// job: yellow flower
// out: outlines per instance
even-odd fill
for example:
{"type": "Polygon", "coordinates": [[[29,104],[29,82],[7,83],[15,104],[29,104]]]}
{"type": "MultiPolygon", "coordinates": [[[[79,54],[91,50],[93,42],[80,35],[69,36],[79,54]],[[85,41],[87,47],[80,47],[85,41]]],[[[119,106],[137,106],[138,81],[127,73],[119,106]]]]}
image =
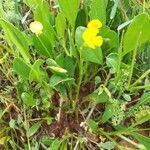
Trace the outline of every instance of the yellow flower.
{"type": "Polygon", "coordinates": [[[102,25],[100,21],[98,20],[93,20],[90,22],[89,23],[82,36],[82,37],[84,41],[84,45],[87,47],[94,49],[101,46],[103,43],[103,39],[102,37],[97,35],[99,33],[99,29],[102,25]]]}
{"type": "Polygon", "coordinates": [[[97,28],[98,29],[102,27],[102,23],[97,19],[93,19],[95,20],[90,21],[87,26],[89,28],[97,28]]]}
{"type": "Polygon", "coordinates": [[[33,21],[35,22],[31,22],[29,26],[31,31],[37,35],[41,34],[43,29],[43,25],[39,22],[37,21],[33,21]]]}

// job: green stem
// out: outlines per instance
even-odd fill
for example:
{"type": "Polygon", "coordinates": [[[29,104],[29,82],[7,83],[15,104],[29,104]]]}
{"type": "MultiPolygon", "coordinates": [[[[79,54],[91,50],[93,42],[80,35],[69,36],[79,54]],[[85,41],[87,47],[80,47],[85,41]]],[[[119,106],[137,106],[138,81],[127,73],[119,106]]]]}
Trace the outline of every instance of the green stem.
{"type": "Polygon", "coordinates": [[[88,68],[88,62],[84,62],[87,64],[85,64],[84,77],[83,85],[85,85],[87,83],[88,77],[88,72],[87,74],[88,68]]]}
{"type": "Polygon", "coordinates": [[[74,40],[75,38],[74,31],[75,33],[74,28],[75,27],[71,27],[70,40],[70,56],[74,56],[75,55],[74,51],[75,52],[74,40]]]}
{"type": "Polygon", "coordinates": [[[99,127],[99,132],[103,135],[107,137],[107,139],[108,139],[114,143],[118,148],[119,150],[121,146],[122,145],[120,145],[112,138],[107,134],[109,133],[107,133],[101,129],[99,127]]]}
{"type": "Polygon", "coordinates": [[[63,45],[64,52],[65,52],[68,57],[69,55],[69,53],[67,49],[66,48],[64,40],[62,45],[63,45]]]}
{"type": "Polygon", "coordinates": [[[118,63],[117,74],[115,80],[115,81],[117,85],[120,75],[121,65],[122,59],[123,55],[122,57],[122,51],[123,41],[124,33],[124,29],[121,37],[121,40],[118,52],[118,56],[119,58],[118,63]]]}
{"type": "Polygon", "coordinates": [[[127,138],[122,135],[116,135],[119,137],[131,144],[138,148],[139,148],[139,145],[133,141],[132,141],[128,138],[127,138]]]}
{"type": "Polygon", "coordinates": [[[76,109],[76,116],[78,116],[79,107],[78,109],[79,95],[81,86],[83,75],[83,61],[81,57],[81,53],[80,52],[80,57],[78,65],[79,69],[79,77],[77,85],[76,93],[75,102],[75,106],[77,106],[76,109]]]}
{"type": "MultiPolygon", "coordinates": [[[[24,123],[24,127],[26,131],[27,134],[27,130],[29,127],[27,120],[26,113],[26,107],[27,106],[23,105],[23,109],[24,123]]],[[[28,136],[27,135],[28,148],[30,150],[31,150],[30,140],[28,136]]]]}
{"type": "Polygon", "coordinates": [[[129,88],[131,81],[133,73],[135,61],[138,48],[138,44],[141,33],[140,33],[136,44],[135,48],[133,52],[133,55],[131,65],[131,69],[129,75],[129,77],[128,81],[127,88],[129,88]]]}
{"type": "Polygon", "coordinates": [[[149,90],[150,86],[150,83],[149,85],[137,86],[133,87],[129,87],[129,90],[133,91],[136,90],[147,89],[148,88],[149,90]]]}
{"type": "Polygon", "coordinates": [[[134,82],[131,86],[135,86],[136,84],[140,83],[142,79],[144,79],[149,73],[150,75],[150,69],[148,69],[139,79],[134,82]]]}
{"type": "MultiPolygon", "coordinates": [[[[94,72],[89,78],[87,81],[88,82],[92,80],[100,71],[104,71],[106,75],[106,70],[105,72],[104,68],[100,68],[94,72]]],[[[85,85],[85,84],[84,83],[84,85],[85,85]]]]}

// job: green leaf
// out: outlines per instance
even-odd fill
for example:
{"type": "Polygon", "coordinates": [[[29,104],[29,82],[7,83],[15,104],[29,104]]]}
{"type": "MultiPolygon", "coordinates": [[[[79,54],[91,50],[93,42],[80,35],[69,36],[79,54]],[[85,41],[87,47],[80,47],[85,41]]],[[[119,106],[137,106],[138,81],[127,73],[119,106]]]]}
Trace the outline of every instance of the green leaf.
{"type": "Polygon", "coordinates": [[[104,26],[106,23],[106,6],[107,8],[106,4],[107,6],[107,1],[105,0],[93,0],[92,3],[90,15],[90,19],[99,19],[103,24],[104,26]]]}
{"type": "Polygon", "coordinates": [[[23,59],[19,58],[15,58],[13,65],[13,68],[16,72],[17,73],[24,79],[28,80],[29,78],[29,74],[31,70],[31,68],[23,59]]]}
{"type": "Polygon", "coordinates": [[[147,148],[147,150],[150,148],[150,138],[148,137],[146,137],[137,133],[133,132],[132,131],[131,135],[140,142],[147,148]]]}
{"type": "Polygon", "coordinates": [[[64,38],[66,27],[66,20],[63,14],[61,13],[59,13],[56,18],[56,29],[59,36],[59,37],[64,38]]]}
{"type": "Polygon", "coordinates": [[[25,35],[18,29],[16,27],[5,20],[4,19],[0,19],[0,23],[5,33],[5,35],[7,35],[8,40],[13,44],[15,45],[18,51],[22,56],[27,63],[29,63],[29,57],[30,59],[29,51],[29,47],[28,42],[25,35]]]}
{"type": "Polygon", "coordinates": [[[119,101],[115,100],[111,103],[106,104],[104,113],[102,117],[102,122],[104,123],[108,121],[116,112],[116,111],[118,108],[118,102],[119,101]]]}
{"type": "MultiPolygon", "coordinates": [[[[52,44],[50,45],[54,45],[55,43],[55,34],[56,34],[54,30],[52,25],[51,24],[50,19],[51,21],[52,16],[50,15],[49,6],[48,2],[41,0],[37,0],[40,2],[36,3],[39,5],[37,5],[35,10],[33,10],[34,16],[34,20],[41,22],[43,26],[43,32],[42,37],[44,34],[44,38],[45,36],[49,41],[52,44]]],[[[41,39],[44,44],[45,44],[43,40],[41,39]]]]}
{"type": "Polygon", "coordinates": [[[99,64],[102,64],[103,62],[103,56],[101,48],[92,49],[88,48],[83,48],[81,51],[81,56],[87,61],[99,64]]]}
{"type": "Polygon", "coordinates": [[[98,126],[98,125],[94,120],[90,119],[88,120],[87,121],[87,125],[91,128],[93,132],[97,132],[98,126]]]}
{"type": "Polygon", "coordinates": [[[32,107],[36,105],[36,101],[33,97],[33,96],[25,92],[21,94],[21,98],[22,98],[24,104],[28,106],[31,106],[32,107]]]}
{"type": "Polygon", "coordinates": [[[54,75],[52,77],[51,75],[50,82],[50,86],[53,87],[54,87],[62,83],[72,81],[75,79],[71,78],[67,78],[62,76],[54,75]]]}
{"type": "Polygon", "coordinates": [[[57,139],[56,139],[52,142],[51,147],[51,149],[54,150],[58,150],[60,146],[61,143],[62,142],[57,139]]]}
{"type": "Polygon", "coordinates": [[[96,92],[93,92],[92,95],[91,93],[89,97],[93,99],[91,100],[95,100],[93,101],[96,102],[96,104],[108,102],[109,101],[109,97],[106,93],[106,92],[103,91],[100,95],[96,92]]]}
{"type": "Polygon", "coordinates": [[[117,48],[118,46],[118,36],[116,32],[112,30],[110,30],[110,28],[106,26],[104,27],[100,30],[101,37],[102,36],[103,37],[105,42],[104,43],[102,47],[104,48],[102,49],[108,49],[117,48]]]}
{"type": "Polygon", "coordinates": [[[16,121],[13,119],[12,118],[9,122],[10,129],[11,128],[13,128],[14,129],[16,125],[16,121]]]}
{"type": "Polygon", "coordinates": [[[43,80],[47,79],[47,76],[45,72],[40,68],[44,61],[40,59],[36,60],[36,61],[31,68],[30,74],[29,75],[29,79],[30,81],[34,81],[41,82],[43,80]]]}
{"type": "Polygon", "coordinates": [[[87,18],[86,9],[80,9],[77,16],[76,23],[76,28],[80,26],[86,26],[87,20],[87,18]]]}
{"type": "Polygon", "coordinates": [[[145,122],[150,120],[150,114],[148,113],[146,114],[142,114],[142,116],[137,116],[136,118],[136,122],[131,125],[132,128],[136,126],[144,123],[145,122]]]}
{"type": "Polygon", "coordinates": [[[50,46],[46,46],[44,42],[42,41],[44,41],[43,38],[39,37],[41,36],[37,37],[36,35],[33,35],[33,42],[36,49],[38,53],[43,55],[47,57],[52,57],[51,46],[50,44],[50,46]]]}
{"type": "Polygon", "coordinates": [[[67,72],[68,71],[63,68],[54,66],[48,66],[49,70],[50,68],[51,70],[55,75],[55,73],[58,74],[56,73],[61,74],[66,74],[67,72]]]}
{"type": "Polygon", "coordinates": [[[27,133],[27,137],[30,137],[34,135],[39,129],[41,125],[41,124],[42,123],[38,122],[36,123],[32,126],[32,127],[28,129],[26,135],[27,133]]]}
{"type": "Polygon", "coordinates": [[[150,92],[145,92],[147,93],[144,93],[138,102],[135,106],[137,107],[141,105],[150,104],[150,92]]]}
{"type": "Polygon", "coordinates": [[[111,150],[115,148],[115,144],[112,142],[108,141],[108,142],[98,144],[99,147],[104,149],[107,150],[111,150]]]}
{"type": "Polygon", "coordinates": [[[80,3],[80,0],[58,0],[59,4],[60,7],[65,16],[68,20],[69,21],[71,26],[74,28],[75,27],[75,23],[79,7],[80,3]]]}
{"type": "Polygon", "coordinates": [[[74,77],[75,66],[75,62],[73,58],[68,56],[63,55],[65,54],[59,54],[61,55],[57,56],[56,61],[60,67],[61,67],[67,70],[68,77],[74,77]]]}
{"type": "Polygon", "coordinates": [[[112,53],[108,55],[106,59],[106,62],[107,66],[111,68],[111,72],[114,73],[116,73],[118,69],[118,63],[119,59],[118,58],[118,54],[116,53],[112,53]]]}
{"type": "Polygon", "coordinates": [[[79,26],[76,30],[75,34],[75,38],[76,44],[79,49],[83,46],[84,42],[83,37],[82,39],[83,32],[84,32],[86,28],[81,26],[79,26]]]}
{"type": "Polygon", "coordinates": [[[136,48],[137,43],[138,41],[138,46],[142,46],[140,45],[144,43],[149,40],[150,40],[150,29],[149,31],[150,23],[150,17],[146,14],[141,14],[137,16],[133,19],[133,20],[131,24],[129,26],[126,33],[125,32],[123,47],[124,55],[130,52],[134,49],[136,48]]]}

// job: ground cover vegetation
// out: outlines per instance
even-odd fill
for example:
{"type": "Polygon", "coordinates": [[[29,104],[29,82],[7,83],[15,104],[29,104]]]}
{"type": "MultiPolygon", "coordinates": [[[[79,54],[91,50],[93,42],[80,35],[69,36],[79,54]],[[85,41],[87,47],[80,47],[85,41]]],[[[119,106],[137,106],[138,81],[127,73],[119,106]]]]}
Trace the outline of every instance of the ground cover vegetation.
{"type": "Polygon", "coordinates": [[[114,150],[150,150],[149,126],[150,112],[150,8],[150,0],[1,0],[0,3],[0,149],[13,150],[114,150]]]}

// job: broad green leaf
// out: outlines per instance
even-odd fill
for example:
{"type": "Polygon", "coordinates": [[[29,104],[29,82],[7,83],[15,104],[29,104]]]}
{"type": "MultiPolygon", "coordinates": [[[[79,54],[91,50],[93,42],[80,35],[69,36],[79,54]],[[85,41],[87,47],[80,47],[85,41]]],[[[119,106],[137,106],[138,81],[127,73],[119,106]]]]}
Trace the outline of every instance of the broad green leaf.
{"type": "Polygon", "coordinates": [[[36,105],[36,101],[33,97],[33,96],[25,92],[21,94],[21,99],[22,97],[23,103],[27,106],[31,106],[32,107],[36,105]]]}
{"type": "Polygon", "coordinates": [[[23,59],[19,58],[15,58],[13,65],[13,67],[16,72],[17,74],[18,72],[18,76],[19,75],[24,79],[28,80],[29,78],[29,74],[31,70],[31,68],[23,59]]]}
{"type": "Polygon", "coordinates": [[[80,3],[80,0],[58,0],[59,4],[60,7],[65,16],[68,20],[69,21],[71,26],[74,28],[75,27],[75,23],[79,7],[80,3]]]}
{"type": "Polygon", "coordinates": [[[59,66],[56,61],[50,58],[46,60],[46,62],[48,65],[49,66],[55,66],[59,67],[59,66]]]}
{"type": "Polygon", "coordinates": [[[117,109],[118,111],[118,102],[119,101],[115,100],[111,103],[106,104],[104,113],[102,117],[102,122],[104,123],[108,121],[116,112],[117,109]]]}
{"type": "Polygon", "coordinates": [[[118,69],[118,60],[119,62],[118,54],[116,53],[113,53],[109,54],[106,58],[106,62],[107,66],[111,68],[111,72],[114,73],[116,73],[118,69]]]}
{"type": "Polygon", "coordinates": [[[57,56],[56,61],[58,65],[66,70],[67,70],[68,77],[73,77],[74,76],[75,66],[75,62],[73,58],[68,56],[63,55],[65,54],[59,54],[61,55],[57,56]]]}
{"type": "Polygon", "coordinates": [[[56,75],[52,75],[54,76],[51,76],[50,81],[50,86],[53,87],[54,87],[60,84],[65,82],[69,82],[75,80],[72,78],[68,78],[56,75]]]}
{"type": "Polygon", "coordinates": [[[150,138],[148,137],[146,137],[137,133],[133,132],[130,134],[136,139],[148,149],[146,150],[149,150],[150,146],[150,138]]]}
{"type": "Polygon", "coordinates": [[[98,144],[99,147],[105,149],[106,150],[110,150],[114,149],[116,144],[112,143],[114,142],[109,141],[107,142],[98,144]]]}
{"type": "Polygon", "coordinates": [[[42,123],[38,122],[36,123],[32,126],[32,127],[28,129],[26,135],[27,133],[27,137],[30,137],[34,135],[39,129],[41,125],[41,124],[42,123]]]}
{"type": "Polygon", "coordinates": [[[106,94],[107,93],[103,91],[99,96],[97,92],[93,92],[93,93],[89,95],[89,99],[94,100],[94,101],[96,104],[108,102],[109,98],[110,97],[106,94]]]}
{"type": "Polygon", "coordinates": [[[102,47],[104,47],[102,48],[107,50],[108,49],[117,48],[118,46],[118,36],[116,32],[112,30],[110,30],[110,28],[106,26],[100,30],[100,33],[102,37],[103,37],[105,42],[104,43],[102,47]]]}
{"type": "Polygon", "coordinates": [[[33,42],[36,49],[38,53],[43,55],[47,57],[52,57],[51,46],[49,46],[47,47],[43,42],[43,38],[38,37],[35,35],[33,35],[33,42]]]}
{"type": "Polygon", "coordinates": [[[125,32],[123,47],[124,55],[130,52],[136,48],[137,42],[139,47],[140,46],[142,46],[140,45],[144,43],[149,40],[150,40],[150,29],[149,31],[150,23],[150,17],[146,14],[141,14],[139,15],[134,18],[132,22],[129,26],[126,33],[125,32]]]}
{"type": "Polygon", "coordinates": [[[60,146],[61,143],[62,142],[57,139],[56,139],[52,142],[51,147],[51,149],[54,150],[58,150],[60,146]]]}
{"type": "Polygon", "coordinates": [[[28,42],[25,35],[17,28],[13,25],[3,19],[0,19],[0,23],[5,33],[6,34],[8,39],[11,43],[15,45],[19,53],[21,54],[25,61],[29,63],[30,56],[29,53],[29,47],[28,42]]]}
{"type": "MultiPolygon", "coordinates": [[[[39,0],[39,1],[38,5],[37,5],[35,10],[33,11],[34,15],[34,20],[41,22],[43,26],[43,34],[41,34],[45,36],[43,37],[48,37],[46,38],[50,40],[48,41],[52,44],[50,45],[54,45],[55,41],[55,32],[52,25],[51,24],[51,17],[49,9],[49,5],[48,2],[41,0],[39,0]]],[[[42,38],[41,36],[42,43],[43,42],[45,44],[42,38]]]]}
{"type": "Polygon", "coordinates": [[[83,46],[84,42],[83,37],[82,39],[83,32],[84,32],[86,28],[81,26],[80,26],[76,29],[75,36],[75,41],[78,48],[79,49],[83,46]]]}
{"type": "Polygon", "coordinates": [[[31,81],[35,81],[40,82],[46,79],[47,79],[46,73],[40,68],[44,61],[40,59],[36,60],[36,61],[31,68],[31,70],[29,76],[29,80],[31,81]]]}
{"type": "Polygon", "coordinates": [[[61,13],[59,13],[56,18],[56,29],[59,36],[59,37],[64,38],[66,27],[66,20],[63,14],[61,13]]]}
{"type": "Polygon", "coordinates": [[[87,125],[91,128],[93,132],[97,132],[98,126],[98,125],[94,120],[90,119],[86,121],[87,125]]]}
{"type": "Polygon", "coordinates": [[[50,146],[53,141],[55,140],[53,139],[51,139],[48,135],[44,135],[42,138],[41,142],[45,145],[48,146],[50,146]]]}
{"type": "Polygon", "coordinates": [[[86,26],[87,22],[88,15],[87,17],[86,10],[84,9],[80,9],[77,16],[76,23],[76,28],[80,26],[86,26]]]}
{"type": "Polygon", "coordinates": [[[102,49],[100,48],[93,49],[87,48],[83,48],[81,51],[81,56],[87,61],[99,64],[102,64],[103,62],[103,58],[102,49]]]}
{"type": "Polygon", "coordinates": [[[106,9],[107,5],[106,7],[107,1],[105,0],[93,0],[92,3],[90,15],[90,19],[92,20],[93,19],[99,19],[103,24],[104,26],[106,23],[106,9]]]}

